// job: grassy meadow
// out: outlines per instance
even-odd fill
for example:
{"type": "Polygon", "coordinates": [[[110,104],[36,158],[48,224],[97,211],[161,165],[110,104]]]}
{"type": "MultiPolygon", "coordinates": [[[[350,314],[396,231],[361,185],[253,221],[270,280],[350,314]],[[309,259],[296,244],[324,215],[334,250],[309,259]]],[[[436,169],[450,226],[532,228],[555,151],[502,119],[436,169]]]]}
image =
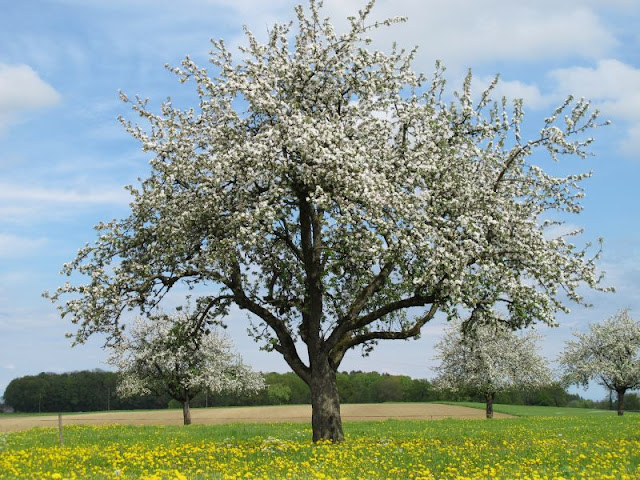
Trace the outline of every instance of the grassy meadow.
{"type": "MultiPolygon", "coordinates": [[[[556,416],[573,416],[581,417],[603,416],[617,415],[615,411],[590,408],[580,408],[541,406],[513,405],[503,404],[494,404],[494,412],[499,413],[522,417],[535,416],[551,417],[556,416]]],[[[485,403],[473,402],[441,402],[447,404],[470,407],[485,410],[486,406],[485,403]]],[[[625,415],[633,415],[638,414],[635,412],[626,412],[625,415]]]]}
{"type": "Polygon", "coordinates": [[[78,426],[70,425],[64,428],[64,445],[59,447],[57,428],[38,428],[0,435],[0,479],[27,478],[58,479],[68,478],[115,479],[129,478],[154,479],[324,478],[341,479],[371,478],[428,479],[559,479],[563,478],[624,479],[640,478],[640,415],[616,416],[615,412],[579,416],[571,415],[576,409],[555,409],[553,416],[527,416],[489,421],[452,419],[428,421],[396,420],[345,423],[346,442],[339,445],[310,443],[311,430],[308,424],[292,423],[168,426],[126,426],[122,425],[78,426]]]}

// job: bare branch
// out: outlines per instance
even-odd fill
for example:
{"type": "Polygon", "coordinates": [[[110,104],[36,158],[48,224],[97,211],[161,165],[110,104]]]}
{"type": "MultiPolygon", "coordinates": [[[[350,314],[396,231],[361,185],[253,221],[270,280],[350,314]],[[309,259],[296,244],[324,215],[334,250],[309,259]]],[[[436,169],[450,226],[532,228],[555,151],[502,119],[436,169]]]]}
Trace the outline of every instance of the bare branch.
{"type": "Polygon", "coordinates": [[[350,349],[358,345],[375,340],[397,340],[413,338],[419,335],[422,327],[435,316],[439,308],[438,304],[434,303],[426,314],[416,319],[411,327],[406,329],[395,331],[374,331],[354,335],[349,338],[344,339],[333,349],[331,357],[332,364],[339,365],[346,352],[350,349]]]}

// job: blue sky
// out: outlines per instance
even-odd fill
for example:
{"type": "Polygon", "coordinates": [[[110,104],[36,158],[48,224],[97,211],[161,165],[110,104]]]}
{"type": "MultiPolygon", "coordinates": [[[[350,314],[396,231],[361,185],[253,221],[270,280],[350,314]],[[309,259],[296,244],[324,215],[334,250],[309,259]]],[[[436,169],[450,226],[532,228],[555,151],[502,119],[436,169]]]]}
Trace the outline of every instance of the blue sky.
{"type": "MultiPolygon", "coordinates": [[[[27,0],[19,2],[0,0],[0,394],[12,378],[47,371],[59,372],[105,367],[100,338],[72,349],[64,334],[73,329],[40,294],[66,281],[58,273],[63,263],[72,259],[78,248],[95,239],[93,224],[128,215],[128,196],[123,187],[148,174],[148,158],[122,128],[116,117],[130,113],[116,92],[148,97],[155,106],[170,96],[185,105],[193,97],[189,85],[180,85],[164,64],[176,65],[187,54],[205,66],[211,38],[224,38],[230,47],[243,44],[242,24],[263,39],[271,23],[293,19],[294,0],[221,0],[27,0]]],[[[594,170],[594,177],[586,183],[585,212],[566,221],[585,229],[584,240],[605,237],[601,269],[607,272],[606,283],[617,288],[614,294],[587,293],[594,308],[572,307],[572,314],[559,316],[560,328],[539,330],[546,337],[541,352],[553,359],[574,330],[584,331],[590,322],[598,322],[627,306],[640,316],[640,190],[640,28],[640,2],[636,0],[540,0],[536,2],[505,0],[379,0],[372,17],[408,16],[409,22],[380,31],[373,40],[375,48],[388,48],[394,40],[404,47],[420,46],[415,68],[430,74],[436,59],[444,61],[451,87],[459,85],[468,67],[472,68],[478,90],[499,72],[502,80],[498,94],[525,98],[526,123],[534,130],[568,92],[591,99],[613,125],[596,131],[595,156],[584,161],[569,158],[561,168],[574,172],[594,170]]],[[[383,343],[368,359],[350,352],[340,369],[375,370],[429,379],[434,345],[443,330],[441,321],[427,326],[420,341],[383,343]]],[[[245,314],[233,311],[229,331],[242,357],[260,371],[287,371],[286,365],[276,353],[264,353],[244,334],[248,323],[245,314]]],[[[339,25],[365,2],[350,0],[327,0],[324,11],[339,25]]],[[[592,388],[585,395],[596,398],[604,397],[602,389],[592,388]]]]}

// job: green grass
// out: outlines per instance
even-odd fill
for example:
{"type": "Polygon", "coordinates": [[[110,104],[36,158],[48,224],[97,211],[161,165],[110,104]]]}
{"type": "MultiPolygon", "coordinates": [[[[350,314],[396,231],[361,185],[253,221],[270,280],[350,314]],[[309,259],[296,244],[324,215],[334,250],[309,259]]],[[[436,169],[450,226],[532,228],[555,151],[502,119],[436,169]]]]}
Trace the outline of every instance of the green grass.
{"type": "MultiPolygon", "coordinates": [[[[63,416],[68,415],[77,415],[101,413],[110,413],[129,412],[133,413],[146,412],[155,412],[169,410],[181,410],[181,408],[175,408],[173,409],[148,409],[126,410],[80,411],[56,412],[22,412],[0,413],[0,418],[19,417],[27,417],[50,416],[57,416],[60,412],[63,416]]],[[[233,408],[231,407],[219,407],[222,408],[233,408]]],[[[218,408],[216,407],[208,407],[211,408],[218,408]]]]}
{"type": "MultiPolygon", "coordinates": [[[[616,411],[596,409],[563,407],[541,406],[511,405],[503,404],[494,404],[494,412],[503,413],[516,416],[529,417],[529,416],[548,417],[563,416],[580,417],[603,416],[618,416],[616,411]]],[[[485,410],[485,404],[478,402],[441,402],[446,404],[463,406],[485,410]]],[[[632,415],[636,412],[627,412],[632,415]]]]}
{"type": "MultiPolygon", "coordinates": [[[[502,404],[494,404],[494,412],[503,413],[516,416],[582,416],[605,415],[616,415],[616,411],[586,408],[514,405],[502,404]]],[[[436,401],[431,403],[463,406],[468,407],[485,410],[485,404],[480,402],[462,402],[436,401]]],[[[0,418],[38,416],[47,416],[58,415],[54,412],[45,412],[43,413],[0,413],[0,418]]],[[[158,408],[151,410],[111,410],[110,413],[128,412],[132,413],[147,412],[159,412],[158,408]]],[[[107,413],[107,411],[97,412],[62,412],[62,416],[69,415],[76,415],[100,413],[107,413]]],[[[247,408],[245,407],[216,407],[212,406],[207,409],[247,408]]],[[[163,411],[181,411],[180,407],[171,409],[163,409],[163,411]]],[[[637,414],[640,412],[625,412],[625,414],[637,414]]],[[[197,406],[191,410],[198,410],[197,406]]]]}
{"type": "Polygon", "coordinates": [[[461,478],[572,478],[625,479],[640,478],[640,415],[619,417],[615,415],[561,416],[533,416],[495,420],[386,421],[345,423],[346,441],[340,445],[324,444],[314,445],[310,442],[311,430],[307,424],[249,424],[173,426],[68,426],[64,428],[64,447],[58,446],[57,428],[40,428],[0,436],[0,479],[29,478],[151,479],[312,478],[412,478],[435,479],[461,478]]]}
{"type": "Polygon", "coordinates": [[[26,413],[22,412],[13,412],[11,413],[0,413],[0,419],[4,418],[23,417],[28,417],[47,416],[56,415],[56,413],[46,412],[39,413],[35,412],[30,412],[26,413]]]}

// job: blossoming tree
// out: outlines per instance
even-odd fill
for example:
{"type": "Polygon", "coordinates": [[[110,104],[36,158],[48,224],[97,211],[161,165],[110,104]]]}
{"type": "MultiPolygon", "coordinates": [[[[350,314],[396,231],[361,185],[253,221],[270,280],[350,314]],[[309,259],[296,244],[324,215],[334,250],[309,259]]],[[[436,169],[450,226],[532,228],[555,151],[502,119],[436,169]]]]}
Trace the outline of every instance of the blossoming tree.
{"type": "Polygon", "coordinates": [[[182,403],[184,424],[191,424],[190,407],[190,400],[201,391],[207,389],[213,392],[229,391],[236,392],[254,392],[264,387],[263,376],[242,363],[238,355],[233,352],[231,340],[221,333],[211,331],[204,326],[199,326],[186,312],[174,315],[158,314],[146,321],[138,318],[128,335],[122,335],[118,341],[110,347],[111,354],[107,362],[117,368],[122,375],[117,391],[124,396],[145,393],[151,393],[159,395],[166,393],[174,399],[182,403]]]}
{"type": "Polygon", "coordinates": [[[559,362],[564,371],[566,383],[582,385],[586,388],[591,380],[595,380],[599,384],[617,393],[617,410],[620,417],[624,412],[624,396],[627,390],[640,389],[640,321],[632,320],[628,310],[622,310],[601,324],[591,324],[587,333],[574,332],[575,340],[567,341],[564,352],[559,356],[559,362]]]}
{"type": "Polygon", "coordinates": [[[461,322],[451,322],[443,338],[435,347],[438,352],[436,357],[442,361],[435,369],[438,375],[435,382],[439,387],[455,391],[460,390],[469,390],[482,394],[486,401],[486,418],[493,418],[493,403],[495,394],[510,388],[535,388],[550,384],[553,380],[545,359],[537,353],[539,336],[533,331],[522,334],[515,333],[507,323],[485,324],[476,325],[471,331],[464,333],[461,322]]]}
{"type": "Polygon", "coordinates": [[[545,235],[555,212],[579,213],[583,174],[555,178],[532,160],[534,150],[546,151],[554,158],[566,154],[584,157],[591,139],[582,134],[598,122],[587,101],[569,99],[546,120],[538,135],[528,140],[521,135],[522,102],[491,101],[491,88],[473,101],[470,75],[449,103],[440,66],[429,81],[411,69],[414,51],[370,51],[368,31],[400,20],[368,22],[373,1],[351,19],[346,33],[337,33],[328,19],[322,19],[318,2],[311,0],[308,9],[297,7],[297,24],[272,26],[266,44],[247,31],[248,44],[237,62],[221,40],[213,43],[210,72],[187,58],[172,71],[184,82],[193,82],[200,101],[193,109],[181,110],[168,101],[155,114],[145,101],[124,98],[150,127],[146,129],[124,120],[125,127],[152,156],[150,176],[138,187],[131,187],[131,216],[99,225],[97,242],[82,249],[75,260],[63,267],[66,275],[85,274],[86,284],[67,283],[49,296],[78,327],[76,342],[83,342],[95,331],[117,337],[125,310],[152,311],[169,290],[180,284],[198,285],[200,315],[222,318],[233,303],[257,319],[252,332],[267,350],[276,350],[311,389],[313,439],[343,440],[336,372],[347,351],[359,347],[368,352],[379,340],[414,339],[438,311],[453,316],[487,310],[498,301],[507,305],[514,328],[538,321],[551,324],[556,310],[564,310],[563,298],[581,302],[578,285],[599,286],[592,256],[563,237],[549,238],[545,235]]]}

